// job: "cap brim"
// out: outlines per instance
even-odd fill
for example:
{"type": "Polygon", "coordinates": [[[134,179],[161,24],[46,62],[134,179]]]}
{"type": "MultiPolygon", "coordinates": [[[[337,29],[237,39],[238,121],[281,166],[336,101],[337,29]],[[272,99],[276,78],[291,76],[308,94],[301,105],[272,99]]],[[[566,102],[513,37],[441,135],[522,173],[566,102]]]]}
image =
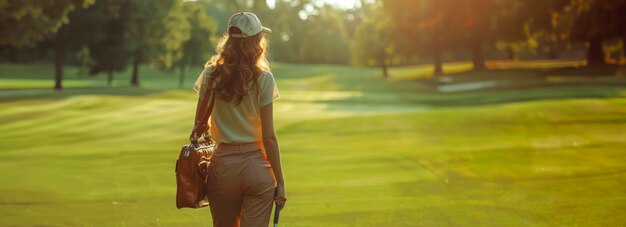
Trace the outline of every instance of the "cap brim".
{"type": "Polygon", "coordinates": [[[267,33],[271,33],[272,31],[272,30],[266,27],[262,27],[262,31],[261,32],[267,33]]]}

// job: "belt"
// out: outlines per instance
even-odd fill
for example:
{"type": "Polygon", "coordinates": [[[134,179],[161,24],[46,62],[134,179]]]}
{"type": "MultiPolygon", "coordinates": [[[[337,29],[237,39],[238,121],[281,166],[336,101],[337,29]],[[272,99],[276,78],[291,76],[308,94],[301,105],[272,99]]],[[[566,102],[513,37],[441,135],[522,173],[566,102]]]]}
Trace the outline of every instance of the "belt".
{"type": "Polygon", "coordinates": [[[218,143],[217,146],[217,150],[222,151],[229,152],[237,152],[242,153],[259,150],[260,148],[259,144],[256,142],[252,142],[250,143],[232,144],[222,143],[218,143]]]}

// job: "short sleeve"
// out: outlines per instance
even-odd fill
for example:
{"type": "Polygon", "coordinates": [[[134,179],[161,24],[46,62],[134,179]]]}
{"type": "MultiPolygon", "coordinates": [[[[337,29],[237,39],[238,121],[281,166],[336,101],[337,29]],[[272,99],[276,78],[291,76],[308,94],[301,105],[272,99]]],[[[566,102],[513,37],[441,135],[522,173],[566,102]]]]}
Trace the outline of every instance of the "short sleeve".
{"type": "Polygon", "coordinates": [[[201,90],[204,79],[208,78],[210,67],[206,67],[198,77],[195,83],[194,82],[193,90],[197,92],[197,93],[201,93],[201,90]]]}
{"type": "Polygon", "coordinates": [[[259,83],[260,89],[260,105],[261,107],[267,105],[271,103],[280,97],[279,94],[278,90],[273,74],[269,71],[265,71],[260,79],[259,83]]]}

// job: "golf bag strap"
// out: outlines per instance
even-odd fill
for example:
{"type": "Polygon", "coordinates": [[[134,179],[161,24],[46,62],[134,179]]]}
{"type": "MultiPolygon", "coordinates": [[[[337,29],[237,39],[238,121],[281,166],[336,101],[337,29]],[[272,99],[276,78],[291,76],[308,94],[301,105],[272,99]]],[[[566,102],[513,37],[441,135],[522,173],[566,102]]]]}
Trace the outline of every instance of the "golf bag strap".
{"type": "MultiPolygon", "coordinates": [[[[216,78],[210,77],[209,78],[206,82],[202,84],[202,94],[199,94],[194,123],[194,126],[191,133],[190,140],[191,144],[197,145],[197,142],[200,136],[204,135],[206,141],[210,141],[211,138],[208,136],[207,131],[209,130],[208,121],[213,109],[215,100],[214,94],[212,86],[215,79],[216,78]]],[[[205,73],[210,73],[209,71],[205,73]]]]}

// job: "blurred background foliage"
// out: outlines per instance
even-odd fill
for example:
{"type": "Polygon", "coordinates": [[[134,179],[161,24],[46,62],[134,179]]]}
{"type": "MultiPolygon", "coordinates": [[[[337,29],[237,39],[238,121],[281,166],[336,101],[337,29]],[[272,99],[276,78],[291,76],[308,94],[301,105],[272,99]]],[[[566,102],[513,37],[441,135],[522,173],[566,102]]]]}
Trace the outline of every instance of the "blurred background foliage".
{"type": "Polygon", "coordinates": [[[139,64],[147,63],[158,69],[169,71],[178,70],[181,87],[188,67],[196,69],[212,54],[215,38],[224,32],[230,15],[239,11],[251,11],[256,13],[267,27],[272,28],[270,58],[274,61],[296,63],[327,64],[350,64],[380,67],[385,78],[390,66],[433,63],[433,75],[443,75],[443,63],[470,59],[474,70],[485,70],[485,60],[556,59],[586,59],[588,65],[625,64],[623,43],[626,36],[626,0],[357,0],[349,7],[318,0],[198,0],[194,1],[172,0],[155,1],[145,0],[52,0],[48,1],[26,0],[0,0],[0,37],[0,61],[14,63],[50,62],[55,64],[55,88],[62,89],[63,65],[82,65],[92,76],[103,71],[111,82],[115,73],[131,67],[130,86],[139,86],[139,64]]]}
{"type": "Polygon", "coordinates": [[[174,209],[174,160],[190,129],[198,95],[190,89],[214,48],[216,38],[225,32],[228,18],[237,11],[253,11],[271,29],[269,55],[281,96],[274,108],[290,203],[281,215],[281,225],[291,226],[625,226],[626,216],[618,215],[626,203],[626,66],[624,43],[626,36],[626,0],[195,0],[0,0],[0,203],[0,226],[197,226],[210,224],[208,209],[182,210],[174,209]]]}

